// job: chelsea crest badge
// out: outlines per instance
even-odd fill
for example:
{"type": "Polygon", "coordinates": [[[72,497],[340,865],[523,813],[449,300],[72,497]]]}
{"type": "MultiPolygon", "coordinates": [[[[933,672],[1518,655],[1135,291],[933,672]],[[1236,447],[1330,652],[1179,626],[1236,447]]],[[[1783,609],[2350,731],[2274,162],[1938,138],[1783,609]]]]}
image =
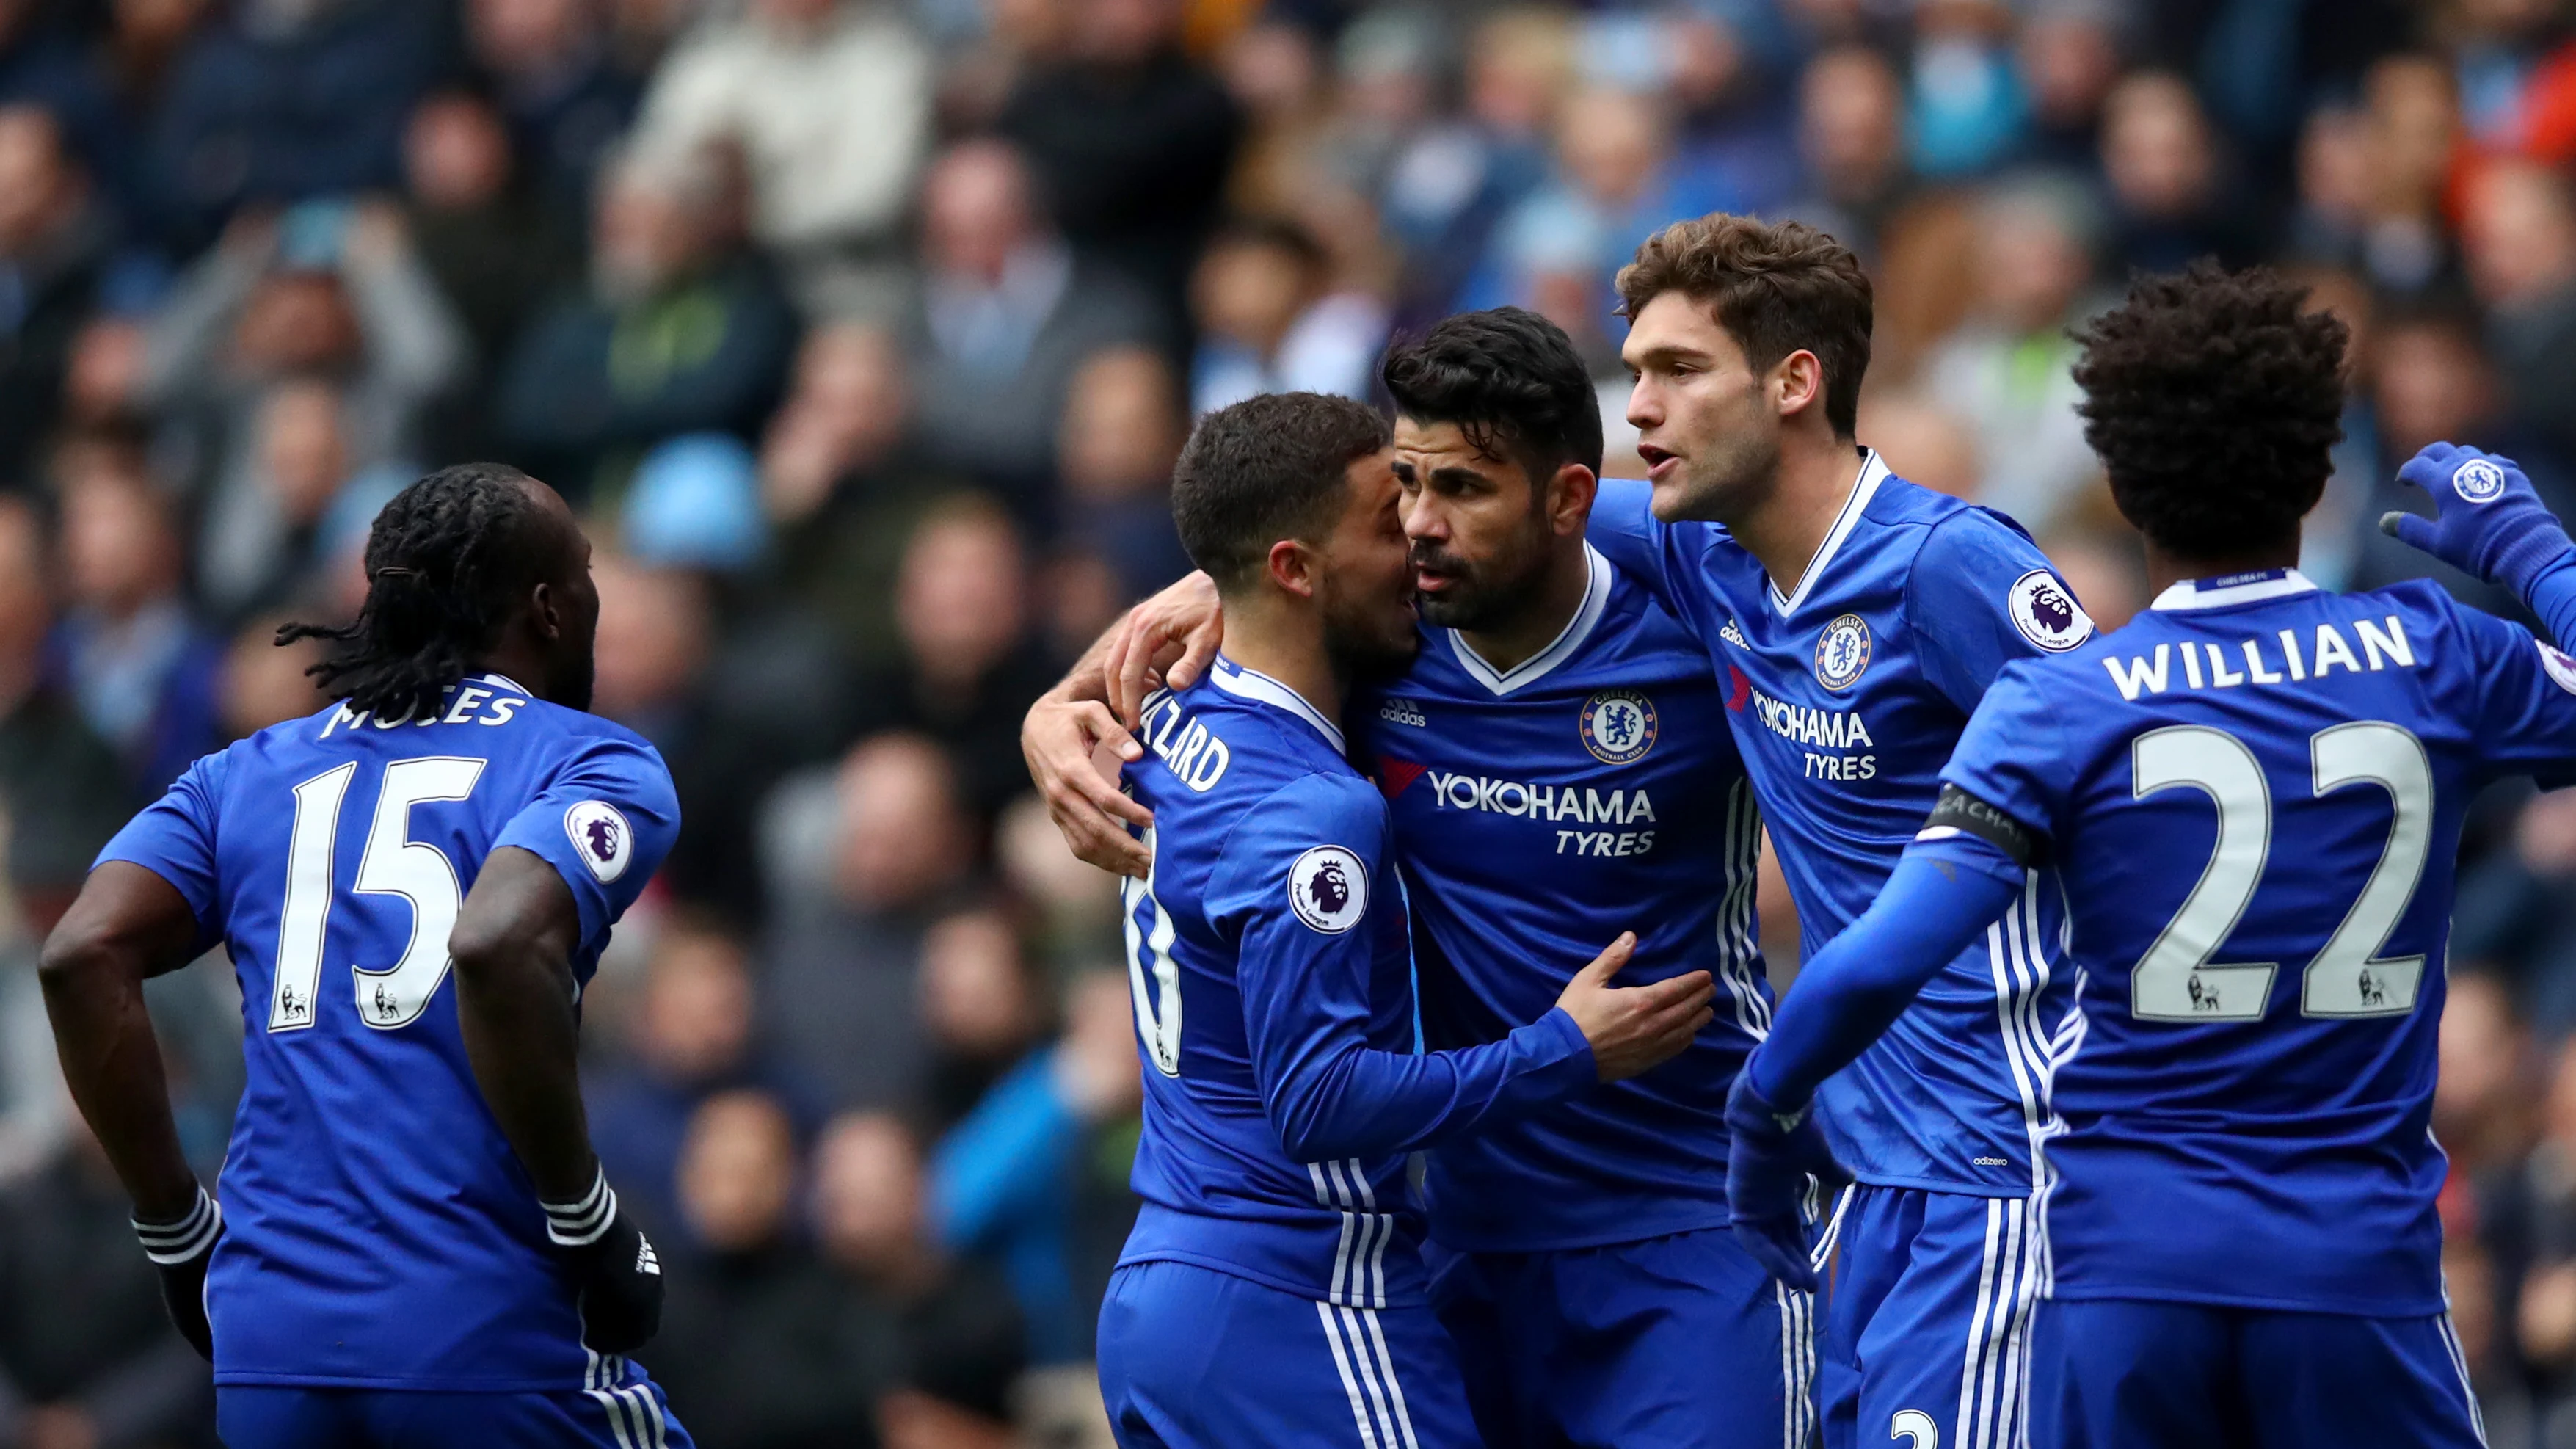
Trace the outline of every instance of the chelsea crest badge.
{"type": "Polygon", "coordinates": [[[1847,689],[1860,678],[1870,662],[1872,651],[1872,637],[1865,621],[1858,614],[1846,613],[1833,619],[1823,631],[1816,649],[1814,671],[1819,682],[1829,690],[1840,691],[1847,689]]]}
{"type": "Polygon", "coordinates": [[[1634,691],[1616,690],[1596,693],[1587,698],[1579,716],[1579,733],[1587,751],[1607,764],[1624,765],[1644,756],[1656,741],[1658,726],[1655,710],[1648,696],[1634,691]]]}

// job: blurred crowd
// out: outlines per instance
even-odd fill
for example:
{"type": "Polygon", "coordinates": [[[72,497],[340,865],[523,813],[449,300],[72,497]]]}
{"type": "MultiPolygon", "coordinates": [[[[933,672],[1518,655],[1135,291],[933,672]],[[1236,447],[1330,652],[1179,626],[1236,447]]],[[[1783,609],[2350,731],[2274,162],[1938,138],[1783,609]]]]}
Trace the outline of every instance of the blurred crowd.
{"type": "MultiPolygon", "coordinates": [[[[1597,366],[1616,473],[1632,465],[1610,277],[1640,237],[1671,218],[1722,209],[1815,220],[1861,252],[1878,284],[1877,342],[1859,432],[1911,478],[2012,512],[2041,540],[2105,627],[2142,607],[2143,575],[2073,415],[2067,332],[2136,270],[2206,255],[2291,269],[2355,329],[2347,434],[2305,565],[2327,585],[2363,587],[2425,570],[2375,531],[2397,461],[2437,437],[2509,453],[2576,518],[2576,6],[2557,0],[1669,0],[1588,7],[1286,0],[0,0],[0,793],[14,921],[0,974],[0,1446],[88,1449],[211,1443],[204,1370],[162,1322],[119,1192],[63,1101],[29,963],[101,841],[200,753],[317,704],[279,621],[347,617],[364,589],[356,552],[381,501],[430,466],[487,456],[527,466],[576,503],[601,547],[598,709],[652,738],[678,778],[686,833],[586,1001],[592,1127],[609,1172],[666,1248],[668,1328],[647,1360],[706,1449],[944,1449],[1086,1441],[1090,1321],[1129,1219],[1137,1082],[1115,889],[1067,854],[1029,794],[1015,739],[1024,706],[1126,602],[1185,571],[1163,493],[1191,416],[1255,392],[1301,387],[1366,397],[1385,340],[1455,309],[1518,302],[1560,321],[1597,366]]],[[[2479,806],[2460,900],[2439,1131],[2454,1153],[2451,1290],[2497,1444],[2576,1444],[2576,944],[2576,799],[2503,792],[2479,806]]],[[[153,984],[192,1153],[212,1170],[239,1085],[238,1004],[227,972],[203,967],[153,984]]]]}

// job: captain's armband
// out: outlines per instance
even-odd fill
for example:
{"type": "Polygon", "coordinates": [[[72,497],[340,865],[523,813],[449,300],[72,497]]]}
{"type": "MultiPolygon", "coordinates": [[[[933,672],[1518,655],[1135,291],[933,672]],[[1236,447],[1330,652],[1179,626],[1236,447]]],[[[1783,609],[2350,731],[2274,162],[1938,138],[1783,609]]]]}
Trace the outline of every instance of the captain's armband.
{"type": "Polygon", "coordinates": [[[1995,846],[2018,865],[2026,869],[2045,860],[2048,842],[2044,836],[2019,822],[1999,808],[1953,784],[1945,783],[1935,806],[1915,840],[1939,839],[1949,834],[1967,834],[1995,846]]]}

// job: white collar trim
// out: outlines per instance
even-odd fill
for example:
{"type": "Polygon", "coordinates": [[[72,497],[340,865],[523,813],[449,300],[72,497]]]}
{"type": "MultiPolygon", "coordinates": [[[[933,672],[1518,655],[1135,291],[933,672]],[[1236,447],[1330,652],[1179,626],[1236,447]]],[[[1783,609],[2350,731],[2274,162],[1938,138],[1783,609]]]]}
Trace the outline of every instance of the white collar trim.
{"type": "Polygon", "coordinates": [[[1784,598],[1774,581],[1768,591],[1772,606],[1783,616],[1791,615],[1803,604],[1884,481],[1891,475],[1890,470],[1874,449],[1863,449],[1860,469],[1851,490],[1831,528],[1802,574],[1796,592],[1784,598]]]}
{"type": "Polygon", "coordinates": [[[1572,657],[1586,641],[1605,611],[1614,582],[1610,562],[1587,543],[1585,547],[1588,569],[1586,592],[1577,610],[1557,636],[1546,648],[1508,670],[1497,670],[1477,653],[1458,629],[1446,630],[1458,663],[1473,678],[1497,695],[1507,694],[1542,677],[1572,657]]]}
{"type": "Polygon", "coordinates": [[[482,682],[501,685],[518,693],[533,698],[532,692],[509,677],[494,671],[488,671],[481,676],[482,682]]]}
{"type": "Polygon", "coordinates": [[[2183,611],[2208,609],[2278,598],[2316,591],[2318,586],[2295,568],[2206,580],[2182,580],[2170,586],[2153,601],[2151,608],[2162,611],[2183,611]]]}
{"type": "Polygon", "coordinates": [[[1271,705],[1298,716],[1322,734],[1338,753],[1347,749],[1342,731],[1292,688],[1269,676],[1236,664],[1221,655],[1214,660],[1208,679],[1217,687],[1235,696],[1271,705]]]}

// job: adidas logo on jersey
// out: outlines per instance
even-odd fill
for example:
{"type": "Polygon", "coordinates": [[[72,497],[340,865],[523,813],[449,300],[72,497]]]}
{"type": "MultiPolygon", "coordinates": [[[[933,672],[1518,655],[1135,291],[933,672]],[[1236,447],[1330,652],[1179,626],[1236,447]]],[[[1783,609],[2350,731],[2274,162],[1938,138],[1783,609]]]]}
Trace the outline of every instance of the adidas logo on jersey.
{"type": "Polygon", "coordinates": [[[1418,728],[1427,727],[1427,719],[1417,702],[1404,698],[1390,698],[1382,704],[1378,713],[1380,719],[1387,723],[1418,728]]]}
{"type": "Polygon", "coordinates": [[[634,1270],[641,1274],[659,1276],[661,1272],[656,1251],[648,1240],[639,1235],[637,1259],[634,1270]]]}
{"type": "Polygon", "coordinates": [[[1721,627],[1720,638],[1740,648],[1751,648],[1738,629],[1736,621],[1730,616],[1721,627]]]}

